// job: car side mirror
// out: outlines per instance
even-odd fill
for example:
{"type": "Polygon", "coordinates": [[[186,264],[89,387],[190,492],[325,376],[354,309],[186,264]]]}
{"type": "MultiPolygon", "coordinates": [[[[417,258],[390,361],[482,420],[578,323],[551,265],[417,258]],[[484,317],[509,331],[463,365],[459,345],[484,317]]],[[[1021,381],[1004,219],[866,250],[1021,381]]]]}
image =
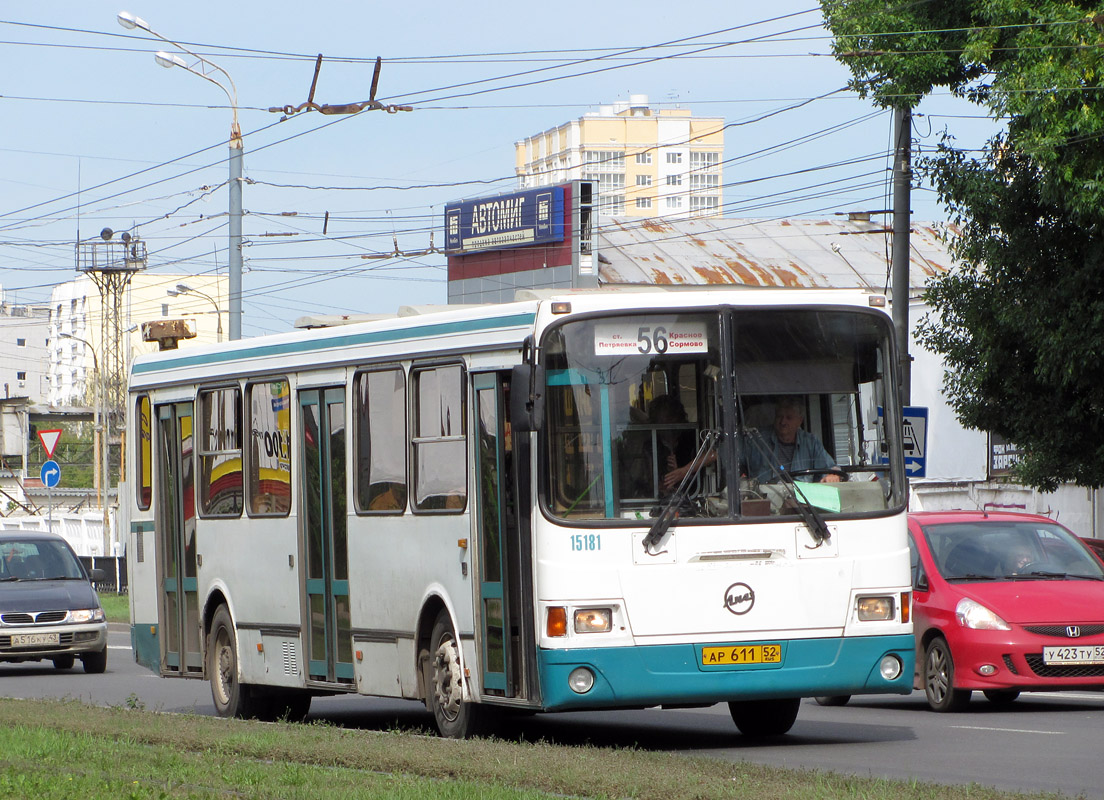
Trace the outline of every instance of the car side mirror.
{"type": "Polygon", "coordinates": [[[93,583],[102,582],[106,577],[104,569],[98,568],[94,568],[89,571],[90,581],[93,583]]]}

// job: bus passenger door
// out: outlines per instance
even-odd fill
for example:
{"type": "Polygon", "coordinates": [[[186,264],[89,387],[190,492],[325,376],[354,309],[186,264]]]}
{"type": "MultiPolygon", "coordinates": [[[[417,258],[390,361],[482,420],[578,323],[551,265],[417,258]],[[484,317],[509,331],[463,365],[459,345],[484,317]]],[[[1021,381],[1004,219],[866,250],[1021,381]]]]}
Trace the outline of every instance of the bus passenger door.
{"type": "Polygon", "coordinates": [[[158,502],[155,511],[155,529],[157,538],[161,664],[161,674],[202,677],[203,665],[198,600],[197,561],[193,451],[193,405],[189,402],[158,406],[157,412],[157,433],[159,456],[157,463],[158,502]]]}
{"type": "Polygon", "coordinates": [[[523,612],[523,598],[530,587],[521,564],[527,563],[527,539],[523,538],[516,464],[509,420],[508,394],[510,374],[504,372],[472,375],[475,396],[478,500],[475,523],[478,546],[477,609],[483,695],[532,700],[537,693],[530,686],[527,654],[533,641],[531,615],[523,612]]]}
{"type": "Polygon", "coordinates": [[[303,502],[300,520],[303,556],[305,560],[306,616],[306,648],[309,677],[311,681],[353,683],[352,651],[346,517],[345,392],[343,387],[299,391],[302,426],[299,451],[302,455],[301,477],[303,502]]]}

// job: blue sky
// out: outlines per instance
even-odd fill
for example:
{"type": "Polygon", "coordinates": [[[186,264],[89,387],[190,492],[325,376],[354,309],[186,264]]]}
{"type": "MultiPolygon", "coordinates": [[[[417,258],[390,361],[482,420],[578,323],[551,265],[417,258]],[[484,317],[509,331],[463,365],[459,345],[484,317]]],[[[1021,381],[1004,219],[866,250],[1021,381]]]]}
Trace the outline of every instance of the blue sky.
{"type": "MultiPolygon", "coordinates": [[[[0,109],[0,283],[9,302],[44,302],[55,284],[74,278],[74,243],[107,228],[136,231],[148,244],[150,274],[206,274],[227,269],[227,141],[232,113],[222,90],[183,70],[159,68],[152,53],[170,46],[116,23],[122,9],[223,67],[236,84],[240,123],[245,137],[243,336],[286,330],[303,314],[386,312],[401,304],[446,302],[444,256],[365,260],[364,255],[421,250],[440,244],[443,204],[457,199],[513,190],[514,141],[629,96],[646,93],[654,107],[680,106],[734,123],[726,132],[725,215],[735,217],[817,216],[887,206],[891,117],[843,88],[849,75],[833,58],[816,2],[784,0],[770,4],[725,1],[523,4],[496,2],[445,4],[238,2],[43,2],[5,6],[0,13],[0,109]],[[324,56],[314,101],[332,105],[367,100],[376,56],[384,59],[377,99],[414,107],[411,112],[326,116],[313,112],[285,116],[267,109],[306,102],[317,54],[324,56]]],[[[973,108],[946,96],[934,96],[919,109],[913,136],[921,152],[933,148],[945,128],[965,146],[978,146],[994,129],[973,108]]],[[[933,193],[914,191],[913,211],[919,221],[944,218],[933,193]]]]}

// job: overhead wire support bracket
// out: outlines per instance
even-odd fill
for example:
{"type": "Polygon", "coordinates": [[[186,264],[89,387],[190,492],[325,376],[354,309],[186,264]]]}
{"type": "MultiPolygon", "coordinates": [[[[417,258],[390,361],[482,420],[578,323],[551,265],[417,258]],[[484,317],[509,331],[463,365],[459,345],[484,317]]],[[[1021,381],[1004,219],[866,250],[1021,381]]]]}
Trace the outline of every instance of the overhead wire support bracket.
{"type": "Polygon", "coordinates": [[[323,57],[321,53],[317,57],[312,81],[307,101],[297,106],[289,105],[268,108],[268,112],[285,114],[285,118],[304,111],[317,111],[325,115],[356,114],[366,110],[382,110],[393,114],[402,111],[411,112],[414,107],[407,105],[385,104],[375,100],[381,69],[382,59],[377,57],[374,69],[369,99],[361,102],[344,104],[316,104],[314,98],[323,57]]]}

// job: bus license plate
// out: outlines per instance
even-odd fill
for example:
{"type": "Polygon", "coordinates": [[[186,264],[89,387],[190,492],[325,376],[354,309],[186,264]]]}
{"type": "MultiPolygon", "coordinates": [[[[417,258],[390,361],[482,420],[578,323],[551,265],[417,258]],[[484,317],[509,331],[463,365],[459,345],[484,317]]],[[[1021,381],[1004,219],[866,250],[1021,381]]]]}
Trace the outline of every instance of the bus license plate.
{"type": "Polygon", "coordinates": [[[736,645],[720,647],[704,647],[702,651],[702,666],[709,666],[781,663],[781,644],[758,644],[756,645],[736,645]]]}
{"type": "Polygon", "coordinates": [[[1104,664],[1104,644],[1095,646],[1051,646],[1043,648],[1043,662],[1048,665],[1099,665],[1104,664]]]}
{"type": "Polygon", "coordinates": [[[59,635],[56,633],[29,633],[27,634],[13,634],[11,637],[11,647],[30,647],[59,644],[59,635]]]}

